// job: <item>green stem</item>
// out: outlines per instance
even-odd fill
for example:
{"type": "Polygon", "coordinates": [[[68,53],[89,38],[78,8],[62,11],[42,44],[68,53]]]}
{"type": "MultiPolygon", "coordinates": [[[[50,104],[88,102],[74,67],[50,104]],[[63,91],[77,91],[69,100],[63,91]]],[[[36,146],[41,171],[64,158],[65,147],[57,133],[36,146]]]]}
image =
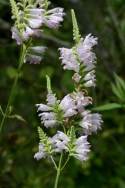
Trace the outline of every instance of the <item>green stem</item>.
{"type": "Polygon", "coordinates": [[[63,170],[69,161],[70,160],[70,156],[68,155],[67,159],[61,169],[61,172],[63,170]]]}
{"type": "Polygon", "coordinates": [[[63,154],[61,154],[58,167],[57,170],[57,175],[56,176],[54,188],[58,188],[58,184],[61,171],[61,166],[63,154]]]}
{"type": "Polygon", "coordinates": [[[56,170],[57,170],[57,166],[55,162],[55,161],[51,155],[50,159],[51,157],[52,163],[53,163],[56,170]]]}
{"type": "Polygon", "coordinates": [[[24,62],[25,53],[26,51],[26,47],[23,45],[22,44],[20,56],[19,63],[16,76],[14,80],[14,83],[13,83],[11,91],[9,97],[8,102],[6,107],[5,112],[2,119],[0,126],[0,132],[1,132],[5,122],[6,118],[8,114],[9,108],[11,105],[13,101],[14,97],[15,90],[19,77],[20,71],[24,62]]]}

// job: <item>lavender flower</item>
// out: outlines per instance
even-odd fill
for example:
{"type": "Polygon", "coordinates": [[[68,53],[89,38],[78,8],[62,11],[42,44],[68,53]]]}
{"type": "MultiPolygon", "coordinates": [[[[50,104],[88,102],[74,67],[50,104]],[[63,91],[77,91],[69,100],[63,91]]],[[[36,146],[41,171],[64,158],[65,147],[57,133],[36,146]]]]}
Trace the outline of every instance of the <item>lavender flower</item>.
{"type": "Polygon", "coordinates": [[[62,48],[60,48],[59,50],[60,52],[60,56],[61,54],[60,58],[62,61],[63,68],[69,70],[74,70],[75,72],[79,72],[79,64],[76,59],[75,55],[73,53],[72,49],[62,48]]]}
{"type": "Polygon", "coordinates": [[[52,137],[51,140],[54,150],[54,152],[59,152],[60,153],[64,150],[68,150],[67,144],[68,146],[69,139],[67,135],[60,131],[58,131],[57,134],[52,137]]]}
{"type": "Polygon", "coordinates": [[[87,136],[82,136],[78,138],[75,143],[75,150],[74,154],[72,154],[74,157],[81,161],[86,161],[88,158],[88,154],[90,151],[90,145],[88,141],[87,140],[87,136]]]}
{"type": "MultiPolygon", "coordinates": [[[[63,21],[63,17],[65,14],[63,8],[58,7],[50,10],[46,6],[44,1],[35,1],[37,2],[32,2],[32,4],[31,6],[31,2],[27,2],[24,7],[23,1],[22,3],[16,4],[14,1],[14,11],[12,11],[14,15],[13,16],[14,20],[15,18],[15,23],[12,29],[12,38],[16,40],[18,45],[20,45],[24,42],[28,41],[31,37],[39,35],[38,34],[38,33],[43,25],[45,25],[51,28],[58,28],[60,23],[61,22],[63,21]],[[22,8],[23,6],[23,10],[22,8]]],[[[12,8],[13,10],[13,7],[12,8]]]]}
{"type": "Polygon", "coordinates": [[[43,23],[43,16],[45,12],[45,10],[40,8],[32,8],[30,9],[26,9],[25,13],[26,12],[27,12],[26,16],[25,20],[26,18],[27,23],[29,26],[30,27],[33,29],[37,29],[41,27],[43,23]]]}
{"type": "Polygon", "coordinates": [[[44,125],[47,128],[52,127],[58,124],[62,123],[62,121],[66,118],[72,117],[73,116],[77,114],[75,102],[71,96],[69,95],[65,96],[62,100],[60,103],[60,101],[56,99],[55,95],[51,93],[50,95],[50,92],[47,96],[47,105],[42,104],[38,104],[36,105],[38,108],[39,115],[41,119],[41,121],[44,125]]]}
{"type": "Polygon", "coordinates": [[[95,74],[95,70],[93,70],[89,72],[85,75],[84,79],[86,83],[85,84],[84,83],[85,87],[90,87],[94,86],[95,88],[95,81],[96,83],[95,74]]]}
{"type": "Polygon", "coordinates": [[[25,62],[28,62],[32,64],[39,64],[41,61],[43,57],[43,55],[46,49],[46,47],[40,46],[36,46],[34,47],[29,47],[27,51],[27,56],[26,54],[25,62]]]}
{"type": "Polygon", "coordinates": [[[101,129],[101,124],[103,123],[101,115],[97,113],[93,113],[93,114],[89,111],[84,111],[82,114],[83,118],[81,122],[80,121],[80,125],[83,129],[84,133],[88,135],[92,134],[93,131],[94,133],[101,129]]]}
{"type": "Polygon", "coordinates": [[[64,9],[62,8],[59,7],[52,9],[48,11],[47,12],[44,19],[44,24],[50,28],[58,28],[60,24],[61,21],[62,23],[63,19],[64,14],[65,16],[64,9]]]}
{"type": "Polygon", "coordinates": [[[62,100],[60,104],[60,108],[62,109],[64,113],[64,117],[68,118],[69,117],[73,116],[77,114],[75,103],[75,102],[71,96],[70,94],[66,96],[62,99],[62,100]]]}
{"type": "Polygon", "coordinates": [[[46,153],[45,150],[44,145],[40,143],[39,146],[39,150],[34,156],[35,159],[39,160],[46,157],[46,153]]]}
{"type": "Polygon", "coordinates": [[[14,28],[13,26],[11,30],[12,32],[12,39],[15,39],[18,45],[21,45],[23,41],[22,37],[18,29],[14,26],[14,28]]]}
{"type": "Polygon", "coordinates": [[[94,67],[95,69],[96,57],[95,53],[92,52],[93,47],[97,44],[97,38],[95,38],[90,34],[86,36],[84,40],[82,38],[78,45],[77,50],[78,55],[81,62],[81,64],[82,62],[85,68],[85,72],[86,70],[87,72],[92,70],[94,67]]]}
{"type": "Polygon", "coordinates": [[[84,92],[80,91],[78,92],[74,92],[73,95],[72,95],[75,102],[76,108],[79,113],[81,113],[86,109],[84,108],[90,104],[92,104],[92,98],[87,96],[85,96],[84,92]]]}
{"type": "Polygon", "coordinates": [[[94,52],[92,52],[93,48],[97,43],[97,38],[95,38],[90,34],[86,36],[84,40],[81,38],[78,44],[74,47],[72,49],[62,48],[58,49],[60,50],[60,59],[62,60],[62,64],[64,69],[71,70],[75,71],[75,73],[73,77],[73,80],[77,83],[79,83],[85,73],[85,75],[83,79],[85,83],[84,84],[85,87],[90,87],[95,86],[95,80],[96,82],[95,75],[95,71],[93,70],[95,67],[96,60],[96,56],[94,52]],[[84,67],[84,73],[83,71],[81,75],[81,67],[84,67]]]}

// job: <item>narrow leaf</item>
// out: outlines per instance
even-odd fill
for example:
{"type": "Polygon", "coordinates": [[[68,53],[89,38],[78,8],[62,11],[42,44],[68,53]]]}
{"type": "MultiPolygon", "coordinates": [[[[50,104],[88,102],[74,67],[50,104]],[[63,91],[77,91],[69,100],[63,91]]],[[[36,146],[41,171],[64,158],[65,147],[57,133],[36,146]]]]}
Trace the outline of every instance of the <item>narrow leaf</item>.
{"type": "Polygon", "coordinates": [[[102,105],[98,107],[93,108],[93,110],[102,111],[104,111],[116,109],[123,108],[123,105],[115,103],[107,103],[109,104],[102,105]]]}
{"type": "Polygon", "coordinates": [[[7,117],[9,118],[16,119],[23,122],[27,122],[26,121],[22,116],[15,114],[14,115],[8,116],[7,117]]]}

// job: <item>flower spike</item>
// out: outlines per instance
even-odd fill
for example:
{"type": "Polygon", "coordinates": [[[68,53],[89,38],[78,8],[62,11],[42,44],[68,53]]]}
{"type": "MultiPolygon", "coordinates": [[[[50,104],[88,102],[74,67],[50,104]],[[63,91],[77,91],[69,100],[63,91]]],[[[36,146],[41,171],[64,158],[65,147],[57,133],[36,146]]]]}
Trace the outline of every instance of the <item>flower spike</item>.
{"type": "Polygon", "coordinates": [[[72,8],[71,12],[73,25],[73,38],[77,45],[77,43],[79,43],[81,36],[80,34],[78,25],[75,13],[75,12],[72,8]]]}

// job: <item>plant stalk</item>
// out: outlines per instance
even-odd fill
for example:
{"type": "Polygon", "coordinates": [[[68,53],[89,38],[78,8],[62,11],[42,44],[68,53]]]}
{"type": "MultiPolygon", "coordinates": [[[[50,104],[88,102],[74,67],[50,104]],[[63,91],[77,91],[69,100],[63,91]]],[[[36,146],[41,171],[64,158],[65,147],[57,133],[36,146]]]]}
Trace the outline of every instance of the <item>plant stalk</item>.
{"type": "Polygon", "coordinates": [[[58,188],[59,179],[61,171],[61,166],[63,154],[61,154],[58,167],[57,170],[57,172],[55,182],[54,188],[58,188]]]}
{"type": "Polygon", "coordinates": [[[6,107],[5,112],[3,115],[3,116],[0,126],[0,134],[1,132],[3,127],[7,116],[8,114],[9,108],[12,104],[14,99],[14,95],[17,84],[19,77],[20,71],[24,62],[25,55],[26,49],[25,45],[22,45],[21,48],[20,56],[19,61],[19,63],[16,76],[13,83],[11,91],[9,97],[8,102],[6,107]]]}

